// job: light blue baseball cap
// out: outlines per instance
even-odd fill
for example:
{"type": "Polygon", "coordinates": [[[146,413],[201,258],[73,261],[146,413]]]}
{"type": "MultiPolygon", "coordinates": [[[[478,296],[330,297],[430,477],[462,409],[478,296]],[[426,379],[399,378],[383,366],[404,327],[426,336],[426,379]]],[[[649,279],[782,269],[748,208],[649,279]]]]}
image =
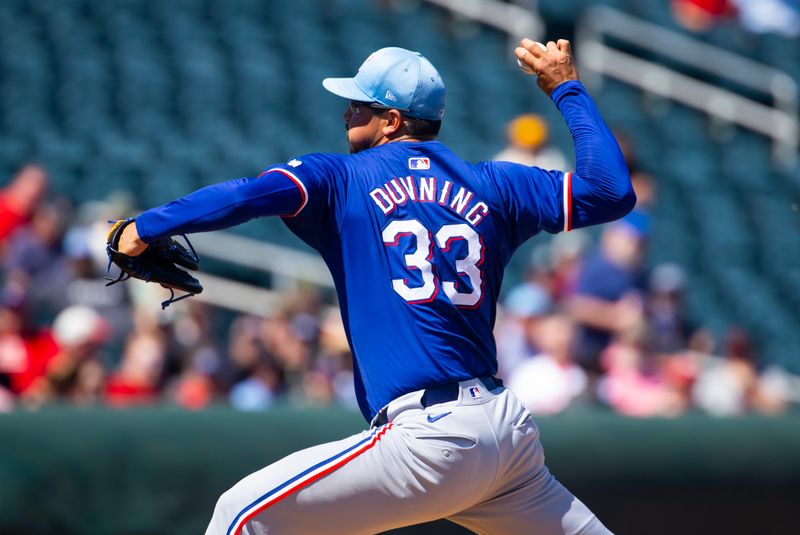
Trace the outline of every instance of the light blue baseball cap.
{"type": "Polygon", "coordinates": [[[368,57],[353,78],[325,78],[322,83],[325,89],[338,96],[351,100],[369,102],[399,110],[409,117],[430,120],[440,120],[444,113],[445,86],[436,68],[420,53],[397,47],[388,47],[377,50],[368,57]]]}

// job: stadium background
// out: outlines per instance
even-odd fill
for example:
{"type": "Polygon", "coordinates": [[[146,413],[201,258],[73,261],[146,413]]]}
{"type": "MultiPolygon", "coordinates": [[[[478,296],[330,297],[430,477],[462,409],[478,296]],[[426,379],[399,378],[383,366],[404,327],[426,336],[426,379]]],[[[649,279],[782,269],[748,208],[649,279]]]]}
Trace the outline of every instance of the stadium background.
{"type": "MultiPolygon", "coordinates": [[[[0,310],[0,419],[0,533],[195,533],[202,529],[217,495],[239,477],[299,447],[343,436],[361,425],[352,405],[346,352],[331,290],[305,247],[277,220],[254,220],[222,238],[198,238],[208,293],[159,311],[162,294],[140,284],[103,288],[103,232],[107,218],[127,216],[215,181],[258,173],[264,166],[310,151],[345,151],[341,101],[321,90],[321,77],[349,75],[372,50],[392,44],[422,51],[441,71],[449,92],[441,140],[469,160],[490,159],[507,145],[507,123],[522,113],[538,113],[549,126],[549,145],[571,159],[569,133],[552,106],[515,66],[510,51],[520,32],[572,39],[580,69],[604,116],[624,142],[631,166],[654,193],[633,224],[646,252],[641,270],[644,279],[667,262],[682,299],[679,317],[694,328],[683,347],[656,356],[642,349],[629,390],[618,397],[592,389],[612,372],[605,368],[567,408],[540,416],[550,466],[617,533],[784,533],[800,491],[800,433],[796,415],[800,392],[800,237],[798,225],[797,84],[800,79],[799,6],[791,0],[722,2],[649,0],[486,2],[365,1],[169,0],[3,0],[0,4],[0,223],[2,300],[0,310]],[[687,105],[677,80],[688,77],[717,92],[700,110],[687,105]],[[630,61],[603,65],[591,43],[647,63],[642,75],[630,61]],[[756,112],[735,117],[754,102],[770,110],[773,132],[764,132],[756,112]],[[26,211],[8,209],[21,184],[32,190],[26,211]],[[236,237],[275,245],[244,255],[236,237]],[[700,394],[695,386],[711,382],[733,390],[700,394]],[[672,396],[664,403],[637,404],[654,393],[672,396]],[[647,23],[672,32],[662,39],[647,23]],[[46,181],[48,192],[39,198],[35,189],[46,181]],[[744,386],[729,376],[748,377],[744,386]]],[[[531,316],[541,295],[529,290],[551,274],[554,251],[571,247],[547,236],[535,238],[512,260],[505,283],[507,310],[497,327],[500,339],[514,329],[515,314],[531,316]]],[[[580,255],[589,255],[605,230],[586,232],[580,255]]],[[[552,308],[569,317],[565,298],[551,294],[552,308]]],[[[457,532],[438,523],[429,532],[457,532]]]]}

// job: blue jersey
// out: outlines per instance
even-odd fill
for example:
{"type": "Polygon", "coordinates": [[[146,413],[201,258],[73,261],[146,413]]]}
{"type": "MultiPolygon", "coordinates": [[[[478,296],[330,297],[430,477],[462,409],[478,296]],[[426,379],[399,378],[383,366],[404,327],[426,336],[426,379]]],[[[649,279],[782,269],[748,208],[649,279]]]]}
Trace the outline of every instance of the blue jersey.
{"type": "Polygon", "coordinates": [[[516,247],[540,231],[554,232],[615,219],[630,211],[635,199],[619,148],[579,82],[567,82],[555,90],[553,97],[572,131],[576,147],[576,172],[551,171],[505,162],[466,163],[439,142],[392,142],[353,155],[309,154],[272,167],[254,179],[242,179],[206,188],[165,206],[145,212],[137,220],[138,233],[145,241],[160,235],[223,228],[259,215],[282,215],[289,228],[322,255],[333,275],[354,360],[356,394],[362,413],[369,420],[391,400],[403,394],[431,386],[495,374],[497,367],[493,330],[497,300],[506,264],[516,247]]]}
{"type": "Polygon", "coordinates": [[[307,193],[307,204],[295,217],[283,219],[291,230],[322,254],[333,275],[345,326],[355,359],[356,392],[364,415],[370,417],[389,401],[405,393],[430,386],[495,374],[497,366],[493,329],[497,301],[505,265],[518,245],[541,230],[555,232],[564,228],[563,173],[504,163],[467,164],[439,142],[396,142],[351,155],[314,154],[298,157],[279,169],[294,176],[307,193]]]}

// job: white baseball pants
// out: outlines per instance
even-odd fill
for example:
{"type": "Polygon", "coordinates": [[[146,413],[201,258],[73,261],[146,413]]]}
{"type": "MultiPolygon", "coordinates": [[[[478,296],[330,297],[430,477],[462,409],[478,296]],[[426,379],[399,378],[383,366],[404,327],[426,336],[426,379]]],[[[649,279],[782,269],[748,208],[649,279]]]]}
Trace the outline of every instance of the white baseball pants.
{"type": "Polygon", "coordinates": [[[386,423],[345,439],[302,450],[250,475],[222,495],[217,504],[205,535],[336,535],[374,534],[395,528],[446,518],[482,535],[611,535],[593,513],[548,473],[537,427],[531,416],[510,390],[500,387],[491,392],[477,379],[459,383],[458,400],[422,407],[422,390],[402,396],[388,405],[386,423]]]}

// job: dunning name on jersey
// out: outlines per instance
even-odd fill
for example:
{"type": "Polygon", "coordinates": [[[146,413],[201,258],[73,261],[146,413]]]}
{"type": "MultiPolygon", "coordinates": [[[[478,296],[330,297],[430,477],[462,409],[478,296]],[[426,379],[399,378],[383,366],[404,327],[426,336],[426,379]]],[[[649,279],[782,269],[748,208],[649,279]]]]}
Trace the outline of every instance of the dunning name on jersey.
{"type": "Polygon", "coordinates": [[[390,215],[396,208],[409,202],[434,203],[447,207],[462,217],[473,226],[477,226],[489,212],[488,205],[484,202],[476,198],[473,192],[463,187],[454,188],[452,181],[433,177],[418,177],[410,175],[405,177],[396,177],[370,192],[370,197],[385,215],[390,215]]]}

